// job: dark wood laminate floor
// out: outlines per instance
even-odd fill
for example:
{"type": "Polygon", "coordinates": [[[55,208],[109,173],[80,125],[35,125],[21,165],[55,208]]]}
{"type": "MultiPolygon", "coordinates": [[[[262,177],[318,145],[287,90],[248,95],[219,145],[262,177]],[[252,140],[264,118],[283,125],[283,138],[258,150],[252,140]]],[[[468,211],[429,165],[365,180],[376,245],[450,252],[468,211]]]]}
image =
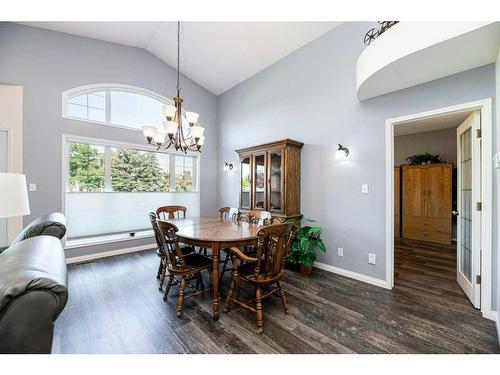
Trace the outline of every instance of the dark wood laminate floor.
{"type": "MultiPolygon", "coordinates": [[[[256,335],[253,314],[237,307],[227,314],[222,314],[218,322],[212,321],[210,296],[192,298],[186,301],[184,319],[177,319],[175,315],[175,297],[164,303],[155,278],[158,260],[154,252],[148,251],[99,260],[91,263],[69,266],[69,284],[70,296],[67,307],[56,323],[53,348],[53,353],[476,353],[499,352],[494,322],[484,319],[470,304],[454,281],[454,254],[449,248],[438,249],[428,245],[398,242],[396,252],[396,287],[391,291],[317,269],[310,278],[288,270],[282,283],[288,298],[290,314],[284,315],[278,298],[270,297],[264,302],[264,336],[256,335]]],[[[228,276],[223,283],[227,286],[228,276]]]]}

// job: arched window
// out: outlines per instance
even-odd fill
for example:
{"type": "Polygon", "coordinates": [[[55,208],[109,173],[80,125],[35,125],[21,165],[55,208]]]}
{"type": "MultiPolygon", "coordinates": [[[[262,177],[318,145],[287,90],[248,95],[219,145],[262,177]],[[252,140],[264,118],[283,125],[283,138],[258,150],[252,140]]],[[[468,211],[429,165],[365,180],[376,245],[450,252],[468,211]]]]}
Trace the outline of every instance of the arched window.
{"type": "Polygon", "coordinates": [[[167,103],[172,103],[169,99],[148,90],[136,87],[123,85],[103,84],[98,84],[79,87],[63,92],[63,117],[65,118],[120,127],[142,131],[143,125],[152,125],[161,126],[164,120],[162,106],[167,103]]]}
{"type": "MultiPolygon", "coordinates": [[[[197,216],[199,212],[199,154],[180,154],[170,150],[156,150],[145,142],[137,145],[110,140],[65,135],[63,142],[65,146],[63,161],[64,211],[67,218],[66,248],[70,248],[153,235],[147,213],[163,205],[182,205],[188,208],[188,215],[197,216]]],[[[62,114],[64,118],[141,131],[144,125],[162,126],[165,120],[162,105],[172,103],[169,99],[150,91],[136,87],[112,84],[102,84],[78,87],[62,93],[62,114]]]]}

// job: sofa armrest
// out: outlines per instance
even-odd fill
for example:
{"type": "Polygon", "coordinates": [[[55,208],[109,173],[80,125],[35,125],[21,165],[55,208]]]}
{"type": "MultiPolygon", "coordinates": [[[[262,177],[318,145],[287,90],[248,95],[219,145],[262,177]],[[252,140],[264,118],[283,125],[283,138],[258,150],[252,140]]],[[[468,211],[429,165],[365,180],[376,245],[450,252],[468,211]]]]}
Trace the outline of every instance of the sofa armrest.
{"type": "Polygon", "coordinates": [[[54,322],[65,307],[68,298],[67,283],[67,273],[63,248],[59,240],[50,236],[39,236],[22,241],[10,247],[0,254],[0,353],[37,353],[50,352],[54,322]]]}
{"type": "Polygon", "coordinates": [[[66,221],[65,216],[61,213],[56,212],[44,215],[38,218],[32,222],[22,230],[16,238],[11,244],[11,246],[16,244],[29,238],[44,235],[52,236],[61,239],[65,236],[66,232],[66,221]]]}
{"type": "Polygon", "coordinates": [[[60,301],[58,297],[51,292],[46,290],[34,290],[23,294],[13,299],[3,313],[0,319],[0,354],[51,354],[55,316],[55,312],[60,309],[60,301]]]}

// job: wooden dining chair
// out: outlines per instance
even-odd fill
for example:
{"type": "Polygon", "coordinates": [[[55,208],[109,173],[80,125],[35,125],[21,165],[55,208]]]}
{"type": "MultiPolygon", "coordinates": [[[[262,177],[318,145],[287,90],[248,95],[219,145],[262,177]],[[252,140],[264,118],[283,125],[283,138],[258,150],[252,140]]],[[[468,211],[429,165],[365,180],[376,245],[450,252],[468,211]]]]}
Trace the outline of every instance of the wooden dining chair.
{"type": "Polygon", "coordinates": [[[253,210],[254,211],[249,211],[246,213],[241,213],[238,221],[254,223],[262,226],[269,225],[272,219],[272,215],[271,213],[267,211],[253,210]]]}
{"type": "MultiPolygon", "coordinates": [[[[243,222],[247,222],[256,224],[260,226],[265,226],[269,225],[273,223],[273,217],[271,213],[267,211],[253,210],[254,211],[249,211],[245,213],[240,213],[238,217],[238,221],[243,222]]],[[[247,254],[254,254],[256,251],[256,246],[246,246],[243,251],[247,254]]]]}
{"type": "Polygon", "coordinates": [[[168,221],[157,220],[161,242],[165,250],[167,263],[167,270],[169,274],[169,279],[165,291],[163,299],[167,301],[169,292],[172,285],[179,284],[179,293],[177,305],[177,317],[182,317],[184,299],[196,296],[211,291],[213,288],[205,289],[201,272],[207,270],[210,276],[210,280],[212,280],[212,270],[213,264],[211,259],[195,252],[186,255],[182,253],[176,233],[178,232],[178,227],[168,221]],[[195,292],[185,295],[184,290],[187,283],[195,292]],[[194,278],[196,281],[197,288],[188,282],[194,278]]]}
{"type": "Polygon", "coordinates": [[[168,220],[177,218],[181,218],[181,212],[182,214],[182,218],[186,218],[186,214],[187,208],[183,206],[173,205],[169,205],[171,206],[165,206],[159,207],[156,211],[158,218],[164,220],[168,220]]]}
{"type": "MultiPolygon", "coordinates": [[[[166,253],[161,240],[161,235],[157,223],[157,214],[151,211],[148,215],[151,223],[155,239],[157,246],[157,254],[160,259],[160,263],[156,277],[160,280],[159,290],[162,291],[163,285],[167,270],[167,264],[166,253]]],[[[184,255],[189,254],[193,252],[193,247],[186,245],[181,246],[181,250],[184,255]]]]}
{"type": "Polygon", "coordinates": [[[227,207],[223,207],[219,209],[220,219],[223,220],[227,220],[236,221],[239,213],[239,209],[237,208],[227,207]]]}
{"type": "MultiPolygon", "coordinates": [[[[226,221],[231,221],[235,222],[240,221],[239,208],[223,207],[219,209],[219,211],[221,220],[226,221]]],[[[227,266],[229,260],[231,255],[229,249],[226,248],[221,250],[225,253],[225,257],[222,269],[219,276],[219,281],[222,281],[225,272],[228,271],[227,266]]]]}
{"type": "Polygon", "coordinates": [[[288,223],[267,226],[259,229],[257,233],[258,240],[257,251],[254,257],[244,254],[241,250],[236,247],[231,247],[232,261],[233,265],[232,270],[231,286],[227,296],[224,312],[228,312],[231,309],[233,302],[251,311],[256,313],[256,322],[259,334],[263,334],[263,320],[262,299],[273,294],[280,297],[284,310],[285,314],[288,314],[288,306],[284,292],[280,285],[280,281],[283,275],[283,270],[286,256],[290,248],[293,237],[293,224],[288,223]],[[239,300],[237,295],[241,285],[241,281],[255,287],[255,299],[248,301],[243,301],[239,300]],[[267,287],[276,284],[275,288],[268,291],[263,294],[263,288],[267,287]],[[250,305],[255,301],[255,307],[250,305]]]}

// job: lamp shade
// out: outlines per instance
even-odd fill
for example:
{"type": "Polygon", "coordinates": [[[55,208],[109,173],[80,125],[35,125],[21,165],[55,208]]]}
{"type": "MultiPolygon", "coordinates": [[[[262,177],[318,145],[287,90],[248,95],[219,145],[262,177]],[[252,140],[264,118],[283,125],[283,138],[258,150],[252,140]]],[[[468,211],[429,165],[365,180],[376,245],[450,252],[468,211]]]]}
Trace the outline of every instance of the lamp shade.
{"type": "Polygon", "coordinates": [[[28,197],[25,174],[5,173],[0,173],[0,217],[4,218],[27,215],[30,214],[28,197]]]}
{"type": "Polygon", "coordinates": [[[170,104],[168,104],[163,106],[164,115],[170,120],[173,119],[176,114],[177,110],[178,109],[174,106],[170,104]]]}
{"type": "Polygon", "coordinates": [[[195,125],[190,128],[190,133],[193,138],[200,138],[202,137],[204,132],[204,128],[203,127],[198,125],[195,125]]]}
{"type": "Polygon", "coordinates": [[[190,124],[196,124],[198,120],[199,116],[199,114],[195,112],[191,112],[189,111],[185,113],[187,120],[190,124]]]}
{"type": "Polygon", "coordinates": [[[143,126],[143,135],[147,138],[154,138],[156,131],[157,130],[155,126],[143,126]]]}
{"type": "Polygon", "coordinates": [[[163,144],[165,142],[166,134],[163,132],[156,132],[154,136],[154,142],[159,145],[163,144]]]}
{"type": "Polygon", "coordinates": [[[177,132],[178,124],[177,122],[171,121],[166,121],[168,122],[164,122],[165,132],[168,134],[174,134],[177,132]]]}

